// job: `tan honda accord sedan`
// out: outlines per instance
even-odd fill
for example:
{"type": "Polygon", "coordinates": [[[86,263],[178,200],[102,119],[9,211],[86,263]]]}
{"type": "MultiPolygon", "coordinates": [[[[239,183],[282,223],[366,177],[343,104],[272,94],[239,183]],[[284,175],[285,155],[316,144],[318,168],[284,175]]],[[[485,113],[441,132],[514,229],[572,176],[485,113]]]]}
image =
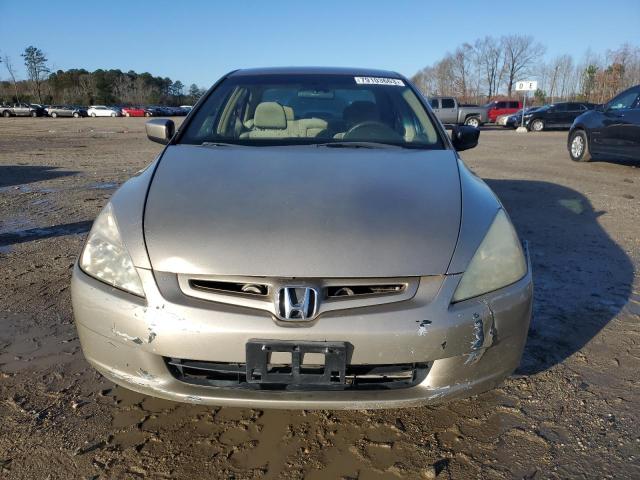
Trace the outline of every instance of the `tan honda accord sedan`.
{"type": "Polygon", "coordinates": [[[72,283],[73,309],[85,358],[107,378],[132,390],[176,401],[264,408],[382,408],[415,406],[475,394],[496,386],[518,366],[527,336],[532,304],[532,280],[528,257],[502,205],[490,189],[465,166],[456,152],[476,146],[480,132],[472,127],[455,127],[449,136],[421,96],[405,77],[390,71],[334,68],[278,68],[234,71],[219,80],[196,105],[177,133],[171,120],[155,119],[145,125],[150,139],[167,145],[161,155],[137,176],[122,185],[96,219],[75,267],[72,283]]]}

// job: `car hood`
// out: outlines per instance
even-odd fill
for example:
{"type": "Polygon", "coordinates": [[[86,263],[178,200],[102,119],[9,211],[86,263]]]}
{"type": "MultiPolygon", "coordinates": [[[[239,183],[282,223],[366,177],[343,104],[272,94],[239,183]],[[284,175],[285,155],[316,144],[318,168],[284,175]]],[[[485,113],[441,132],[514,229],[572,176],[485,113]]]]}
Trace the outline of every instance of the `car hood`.
{"type": "Polygon", "coordinates": [[[162,156],[149,189],[144,216],[144,235],[152,267],[156,271],[198,274],[285,277],[383,277],[445,274],[454,251],[460,226],[461,206],[460,181],[455,151],[447,150],[430,151],[392,148],[370,149],[333,148],[310,146],[268,147],[223,146],[213,147],[178,145],[168,147],[162,156]]]}

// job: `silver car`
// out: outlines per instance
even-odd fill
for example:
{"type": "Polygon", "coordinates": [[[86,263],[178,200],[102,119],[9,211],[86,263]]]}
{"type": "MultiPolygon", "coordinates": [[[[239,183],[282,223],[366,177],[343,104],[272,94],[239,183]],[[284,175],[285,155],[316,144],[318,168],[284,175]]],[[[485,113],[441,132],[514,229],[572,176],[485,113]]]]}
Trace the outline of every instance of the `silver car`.
{"type": "Polygon", "coordinates": [[[109,380],[139,392],[176,401],[249,407],[359,409],[415,406],[476,394],[496,386],[517,367],[526,341],[532,306],[532,277],[527,255],[505,211],[493,192],[464,165],[457,152],[477,145],[479,130],[468,126],[455,127],[449,137],[419,92],[396,72],[352,69],[291,68],[239,70],[225,76],[201,99],[176,133],[171,119],[155,119],[147,123],[148,138],[167,145],[157,160],[118,190],[96,219],[73,272],[72,295],[77,328],[86,359],[109,380]]]}

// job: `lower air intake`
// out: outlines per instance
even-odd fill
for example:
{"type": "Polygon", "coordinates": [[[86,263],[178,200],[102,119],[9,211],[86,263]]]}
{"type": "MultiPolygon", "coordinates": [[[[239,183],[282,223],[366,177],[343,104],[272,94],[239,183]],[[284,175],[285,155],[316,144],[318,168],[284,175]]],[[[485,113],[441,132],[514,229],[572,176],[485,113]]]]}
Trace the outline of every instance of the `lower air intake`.
{"type": "MultiPolygon", "coordinates": [[[[260,384],[247,382],[246,363],[233,363],[211,362],[171,358],[165,357],[165,362],[170,372],[177,380],[194,385],[228,388],[298,391],[303,390],[382,390],[412,387],[420,383],[426,378],[429,368],[428,363],[385,364],[373,365],[348,365],[346,369],[346,384],[332,386],[260,384]]],[[[286,372],[292,366],[285,364],[271,366],[276,371],[286,372]]],[[[304,365],[307,370],[322,369],[322,365],[304,365]]]]}

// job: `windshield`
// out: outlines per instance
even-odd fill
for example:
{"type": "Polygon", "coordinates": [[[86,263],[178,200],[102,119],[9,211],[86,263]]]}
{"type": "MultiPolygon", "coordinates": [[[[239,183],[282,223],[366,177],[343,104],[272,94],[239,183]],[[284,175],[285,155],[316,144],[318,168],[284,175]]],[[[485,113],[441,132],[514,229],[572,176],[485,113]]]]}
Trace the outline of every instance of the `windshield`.
{"type": "Polygon", "coordinates": [[[188,144],[229,143],[255,146],[266,145],[318,144],[345,145],[349,143],[387,144],[410,148],[445,148],[428,113],[414,92],[400,79],[361,77],[342,75],[252,75],[231,77],[223,81],[198,109],[193,120],[189,122],[179,142],[188,144]]]}

